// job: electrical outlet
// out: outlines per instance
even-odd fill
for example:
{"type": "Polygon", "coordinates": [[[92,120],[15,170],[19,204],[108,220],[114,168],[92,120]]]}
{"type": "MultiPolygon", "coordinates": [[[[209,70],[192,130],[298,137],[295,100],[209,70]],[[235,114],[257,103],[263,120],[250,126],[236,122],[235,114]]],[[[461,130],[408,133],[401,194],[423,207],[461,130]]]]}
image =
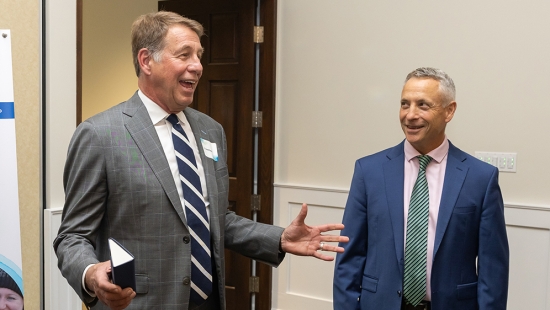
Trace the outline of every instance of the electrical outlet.
{"type": "Polygon", "coordinates": [[[498,168],[502,172],[511,172],[516,173],[517,157],[517,153],[488,152],[476,151],[475,153],[475,157],[498,168]]]}

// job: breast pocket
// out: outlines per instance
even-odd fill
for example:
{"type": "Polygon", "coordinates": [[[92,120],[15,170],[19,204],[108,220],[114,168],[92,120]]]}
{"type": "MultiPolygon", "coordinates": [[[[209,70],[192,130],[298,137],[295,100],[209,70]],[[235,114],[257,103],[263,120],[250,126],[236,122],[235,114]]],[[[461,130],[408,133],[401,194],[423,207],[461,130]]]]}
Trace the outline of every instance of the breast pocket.
{"type": "Polygon", "coordinates": [[[476,208],[475,204],[470,206],[458,206],[454,208],[453,213],[458,214],[462,214],[471,213],[475,212],[476,208]]]}

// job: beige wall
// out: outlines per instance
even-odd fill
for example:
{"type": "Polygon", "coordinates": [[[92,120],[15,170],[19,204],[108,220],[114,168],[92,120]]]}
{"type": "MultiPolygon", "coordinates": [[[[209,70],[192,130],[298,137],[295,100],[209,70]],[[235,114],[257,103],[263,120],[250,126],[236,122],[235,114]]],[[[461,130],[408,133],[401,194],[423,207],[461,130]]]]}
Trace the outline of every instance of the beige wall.
{"type": "Polygon", "coordinates": [[[133,67],[131,51],[130,32],[132,22],[140,15],[151,12],[157,12],[157,0],[122,0],[118,1],[106,0],[95,0],[93,1],[84,1],[83,12],[83,89],[82,112],[83,120],[131,97],[137,89],[137,79],[133,67]]]}
{"type": "Polygon", "coordinates": [[[546,102],[550,81],[548,56],[550,51],[548,38],[550,3],[543,0],[524,2],[505,0],[447,2],[443,1],[377,1],[347,0],[335,7],[335,1],[319,0],[278,0],[277,93],[276,183],[340,189],[348,189],[356,159],[399,143],[403,138],[398,119],[400,92],[407,73],[420,66],[435,66],[447,71],[453,78],[457,87],[458,111],[447,129],[448,136],[454,144],[471,154],[476,151],[517,152],[517,173],[500,173],[500,181],[505,203],[550,207],[550,165],[544,164],[550,150],[548,143],[550,106],[546,102]]]}
{"type": "Polygon", "coordinates": [[[39,189],[40,171],[40,77],[40,2],[35,0],[7,0],[1,2],[0,17],[0,29],[11,29],[11,35],[14,91],[16,122],[19,198],[20,204],[23,270],[23,276],[25,295],[25,309],[40,309],[40,214],[41,210],[39,189]]]}

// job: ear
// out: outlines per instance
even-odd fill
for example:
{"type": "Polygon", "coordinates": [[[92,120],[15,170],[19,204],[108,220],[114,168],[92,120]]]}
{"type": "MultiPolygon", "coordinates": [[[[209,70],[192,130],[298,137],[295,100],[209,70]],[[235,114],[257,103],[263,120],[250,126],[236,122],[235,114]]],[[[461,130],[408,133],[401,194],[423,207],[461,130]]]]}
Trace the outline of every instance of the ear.
{"type": "Polygon", "coordinates": [[[150,75],[151,73],[151,62],[154,61],[151,54],[149,50],[145,48],[143,48],[138,51],[137,58],[140,68],[141,73],[142,73],[146,75],[150,75]]]}
{"type": "Polygon", "coordinates": [[[445,107],[445,111],[446,115],[445,122],[447,123],[451,121],[453,117],[457,107],[457,105],[456,101],[452,101],[445,107]]]}

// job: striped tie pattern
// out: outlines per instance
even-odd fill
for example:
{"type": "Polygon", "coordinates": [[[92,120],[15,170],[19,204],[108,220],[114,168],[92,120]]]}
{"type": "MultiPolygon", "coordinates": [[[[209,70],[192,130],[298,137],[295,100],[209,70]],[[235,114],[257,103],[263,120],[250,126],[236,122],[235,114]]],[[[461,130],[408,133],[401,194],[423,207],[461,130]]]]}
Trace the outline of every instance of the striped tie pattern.
{"type": "Polygon", "coordinates": [[[186,217],[191,237],[191,293],[190,300],[197,305],[202,304],[212,292],[212,265],[210,247],[210,229],[197,166],[193,150],[189,140],[180,124],[176,115],[172,114],[166,119],[172,124],[172,137],[178,165],[183,192],[186,217]]]}
{"type": "Polygon", "coordinates": [[[426,176],[426,167],[432,159],[429,155],[421,155],[417,157],[420,163],[420,167],[417,179],[413,188],[409,207],[406,234],[405,259],[403,288],[404,292],[404,296],[409,303],[416,307],[421,302],[426,294],[427,250],[428,219],[429,215],[429,191],[426,176]]]}

